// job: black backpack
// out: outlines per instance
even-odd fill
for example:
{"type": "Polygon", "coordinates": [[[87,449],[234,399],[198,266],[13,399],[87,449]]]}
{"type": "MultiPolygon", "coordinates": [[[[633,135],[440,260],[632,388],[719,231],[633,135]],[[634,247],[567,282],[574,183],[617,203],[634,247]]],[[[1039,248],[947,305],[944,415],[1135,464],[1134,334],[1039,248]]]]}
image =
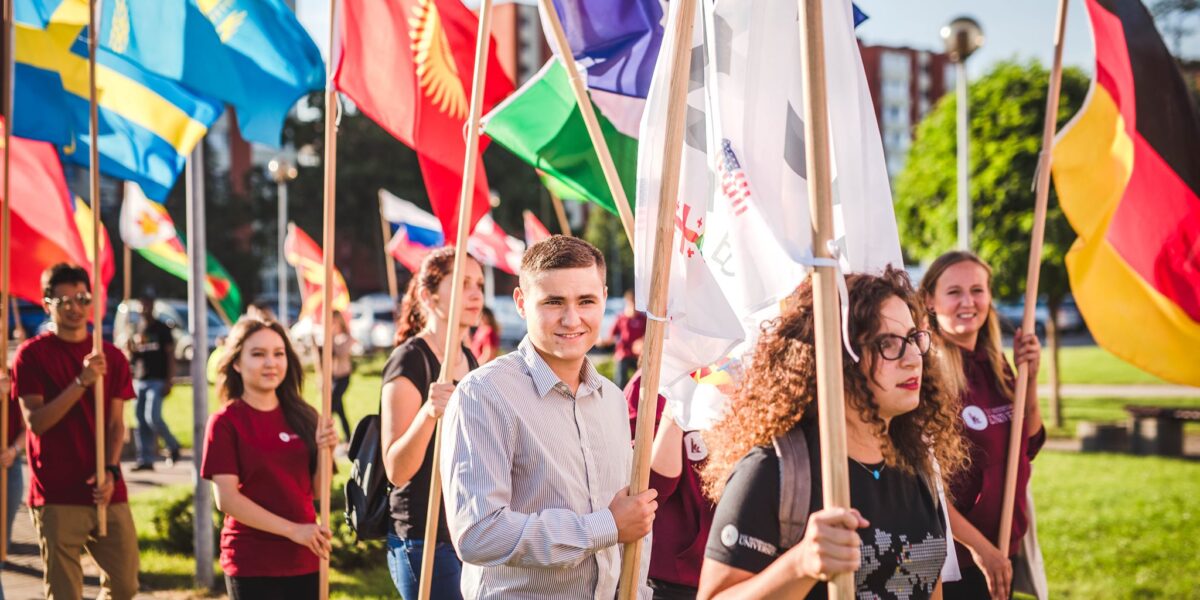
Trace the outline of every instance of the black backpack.
{"type": "MultiPolygon", "coordinates": [[[[348,454],[352,461],[350,476],[345,485],[345,516],[347,524],[354,530],[358,541],[385,538],[391,527],[391,519],[389,497],[393,487],[387,478],[383,463],[381,440],[381,419],[378,413],[366,416],[359,421],[351,438],[348,454]]],[[[427,355],[424,362],[427,382],[432,377],[427,355]]]]}

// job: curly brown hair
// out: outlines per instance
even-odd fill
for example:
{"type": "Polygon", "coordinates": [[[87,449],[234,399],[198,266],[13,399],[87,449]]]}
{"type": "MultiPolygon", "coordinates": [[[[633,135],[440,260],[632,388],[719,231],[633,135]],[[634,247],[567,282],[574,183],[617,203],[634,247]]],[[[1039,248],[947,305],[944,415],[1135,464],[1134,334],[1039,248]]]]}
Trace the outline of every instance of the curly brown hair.
{"type": "MultiPolygon", "coordinates": [[[[940,370],[939,359],[932,351],[925,356],[917,409],[891,419],[890,427],[880,416],[867,373],[873,373],[879,357],[875,340],[882,327],[881,312],[884,302],[895,296],[905,302],[918,325],[923,313],[906,272],[889,267],[880,275],[852,274],[847,277],[850,309],[849,330],[851,344],[864,361],[860,367],[842,348],[843,375],[846,403],[883,438],[883,453],[887,466],[930,479],[933,473],[930,450],[940,466],[943,477],[961,467],[967,457],[961,443],[954,400],[940,370]]],[[[722,419],[706,438],[712,451],[702,473],[706,494],[717,500],[734,465],[755,446],[767,445],[799,424],[802,419],[816,418],[817,378],[813,292],[810,278],[800,285],[784,303],[780,316],[766,323],[746,371],[722,419]]]]}

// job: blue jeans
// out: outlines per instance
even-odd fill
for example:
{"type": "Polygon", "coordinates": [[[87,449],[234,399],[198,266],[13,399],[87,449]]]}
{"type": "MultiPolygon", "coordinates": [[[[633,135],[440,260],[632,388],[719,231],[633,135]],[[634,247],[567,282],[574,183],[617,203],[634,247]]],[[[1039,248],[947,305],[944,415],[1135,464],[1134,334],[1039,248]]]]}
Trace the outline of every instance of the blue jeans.
{"type": "MultiPolygon", "coordinates": [[[[417,599],[424,540],[403,539],[390,532],[387,537],[387,557],[389,572],[400,595],[406,600],[417,599]]],[[[451,599],[462,600],[460,584],[462,564],[451,543],[438,543],[434,553],[434,565],[430,597],[435,600],[451,599]]]]}
{"type": "MultiPolygon", "coordinates": [[[[4,540],[6,544],[11,542],[13,524],[17,513],[22,505],[24,490],[24,459],[19,455],[8,470],[6,515],[8,540],[4,540]]],[[[0,600],[4,600],[4,592],[0,585],[0,600]]]]}
{"type": "Polygon", "coordinates": [[[139,464],[153,464],[156,459],[157,449],[156,436],[161,436],[169,451],[173,453],[180,449],[180,444],[171,433],[162,417],[165,381],[161,380],[134,380],[133,384],[136,395],[135,412],[137,423],[137,447],[139,464]]]}

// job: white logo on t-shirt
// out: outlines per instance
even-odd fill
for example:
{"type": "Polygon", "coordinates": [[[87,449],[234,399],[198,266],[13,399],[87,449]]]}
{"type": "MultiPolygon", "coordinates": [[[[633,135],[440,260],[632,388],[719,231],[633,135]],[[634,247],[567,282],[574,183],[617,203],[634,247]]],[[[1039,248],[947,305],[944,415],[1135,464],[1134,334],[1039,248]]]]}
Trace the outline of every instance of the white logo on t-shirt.
{"type": "Polygon", "coordinates": [[[720,538],[722,543],[727,547],[731,548],[736,545],[739,537],[739,533],[736,527],[732,524],[728,524],[722,529],[720,538]]]}
{"type": "Polygon", "coordinates": [[[291,439],[300,437],[297,435],[293,435],[286,432],[280,432],[279,437],[283,442],[290,442],[291,439]]]}
{"type": "Polygon", "coordinates": [[[970,428],[977,431],[982,431],[988,427],[988,418],[984,410],[978,406],[971,405],[964,407],[961,414],[965,425],[970,428]]]}
{"type": "Polygon", "coordinates": [[[683,442],[688,459],[693,462],[698,462],[704,460],[708,454],[708,450],[699,431],[688,432],[684,437],[683,442]]]}

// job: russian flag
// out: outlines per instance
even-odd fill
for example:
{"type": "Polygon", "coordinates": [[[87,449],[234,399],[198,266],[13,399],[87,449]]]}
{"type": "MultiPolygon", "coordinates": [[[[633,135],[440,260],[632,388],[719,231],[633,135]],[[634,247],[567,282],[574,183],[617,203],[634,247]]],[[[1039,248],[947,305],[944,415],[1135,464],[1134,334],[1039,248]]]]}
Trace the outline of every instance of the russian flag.
{"type": "Polygon", "coordinates": [[[407,240],[411,243],[428,248],[436,248],[445,244],[445,238],[440,220],[432,214],[421,209],[411,202],[402,199],[385,190],[380,189],[379,194],[382,217],[392,225],[393,236],[403,229],[407,240]]]}

